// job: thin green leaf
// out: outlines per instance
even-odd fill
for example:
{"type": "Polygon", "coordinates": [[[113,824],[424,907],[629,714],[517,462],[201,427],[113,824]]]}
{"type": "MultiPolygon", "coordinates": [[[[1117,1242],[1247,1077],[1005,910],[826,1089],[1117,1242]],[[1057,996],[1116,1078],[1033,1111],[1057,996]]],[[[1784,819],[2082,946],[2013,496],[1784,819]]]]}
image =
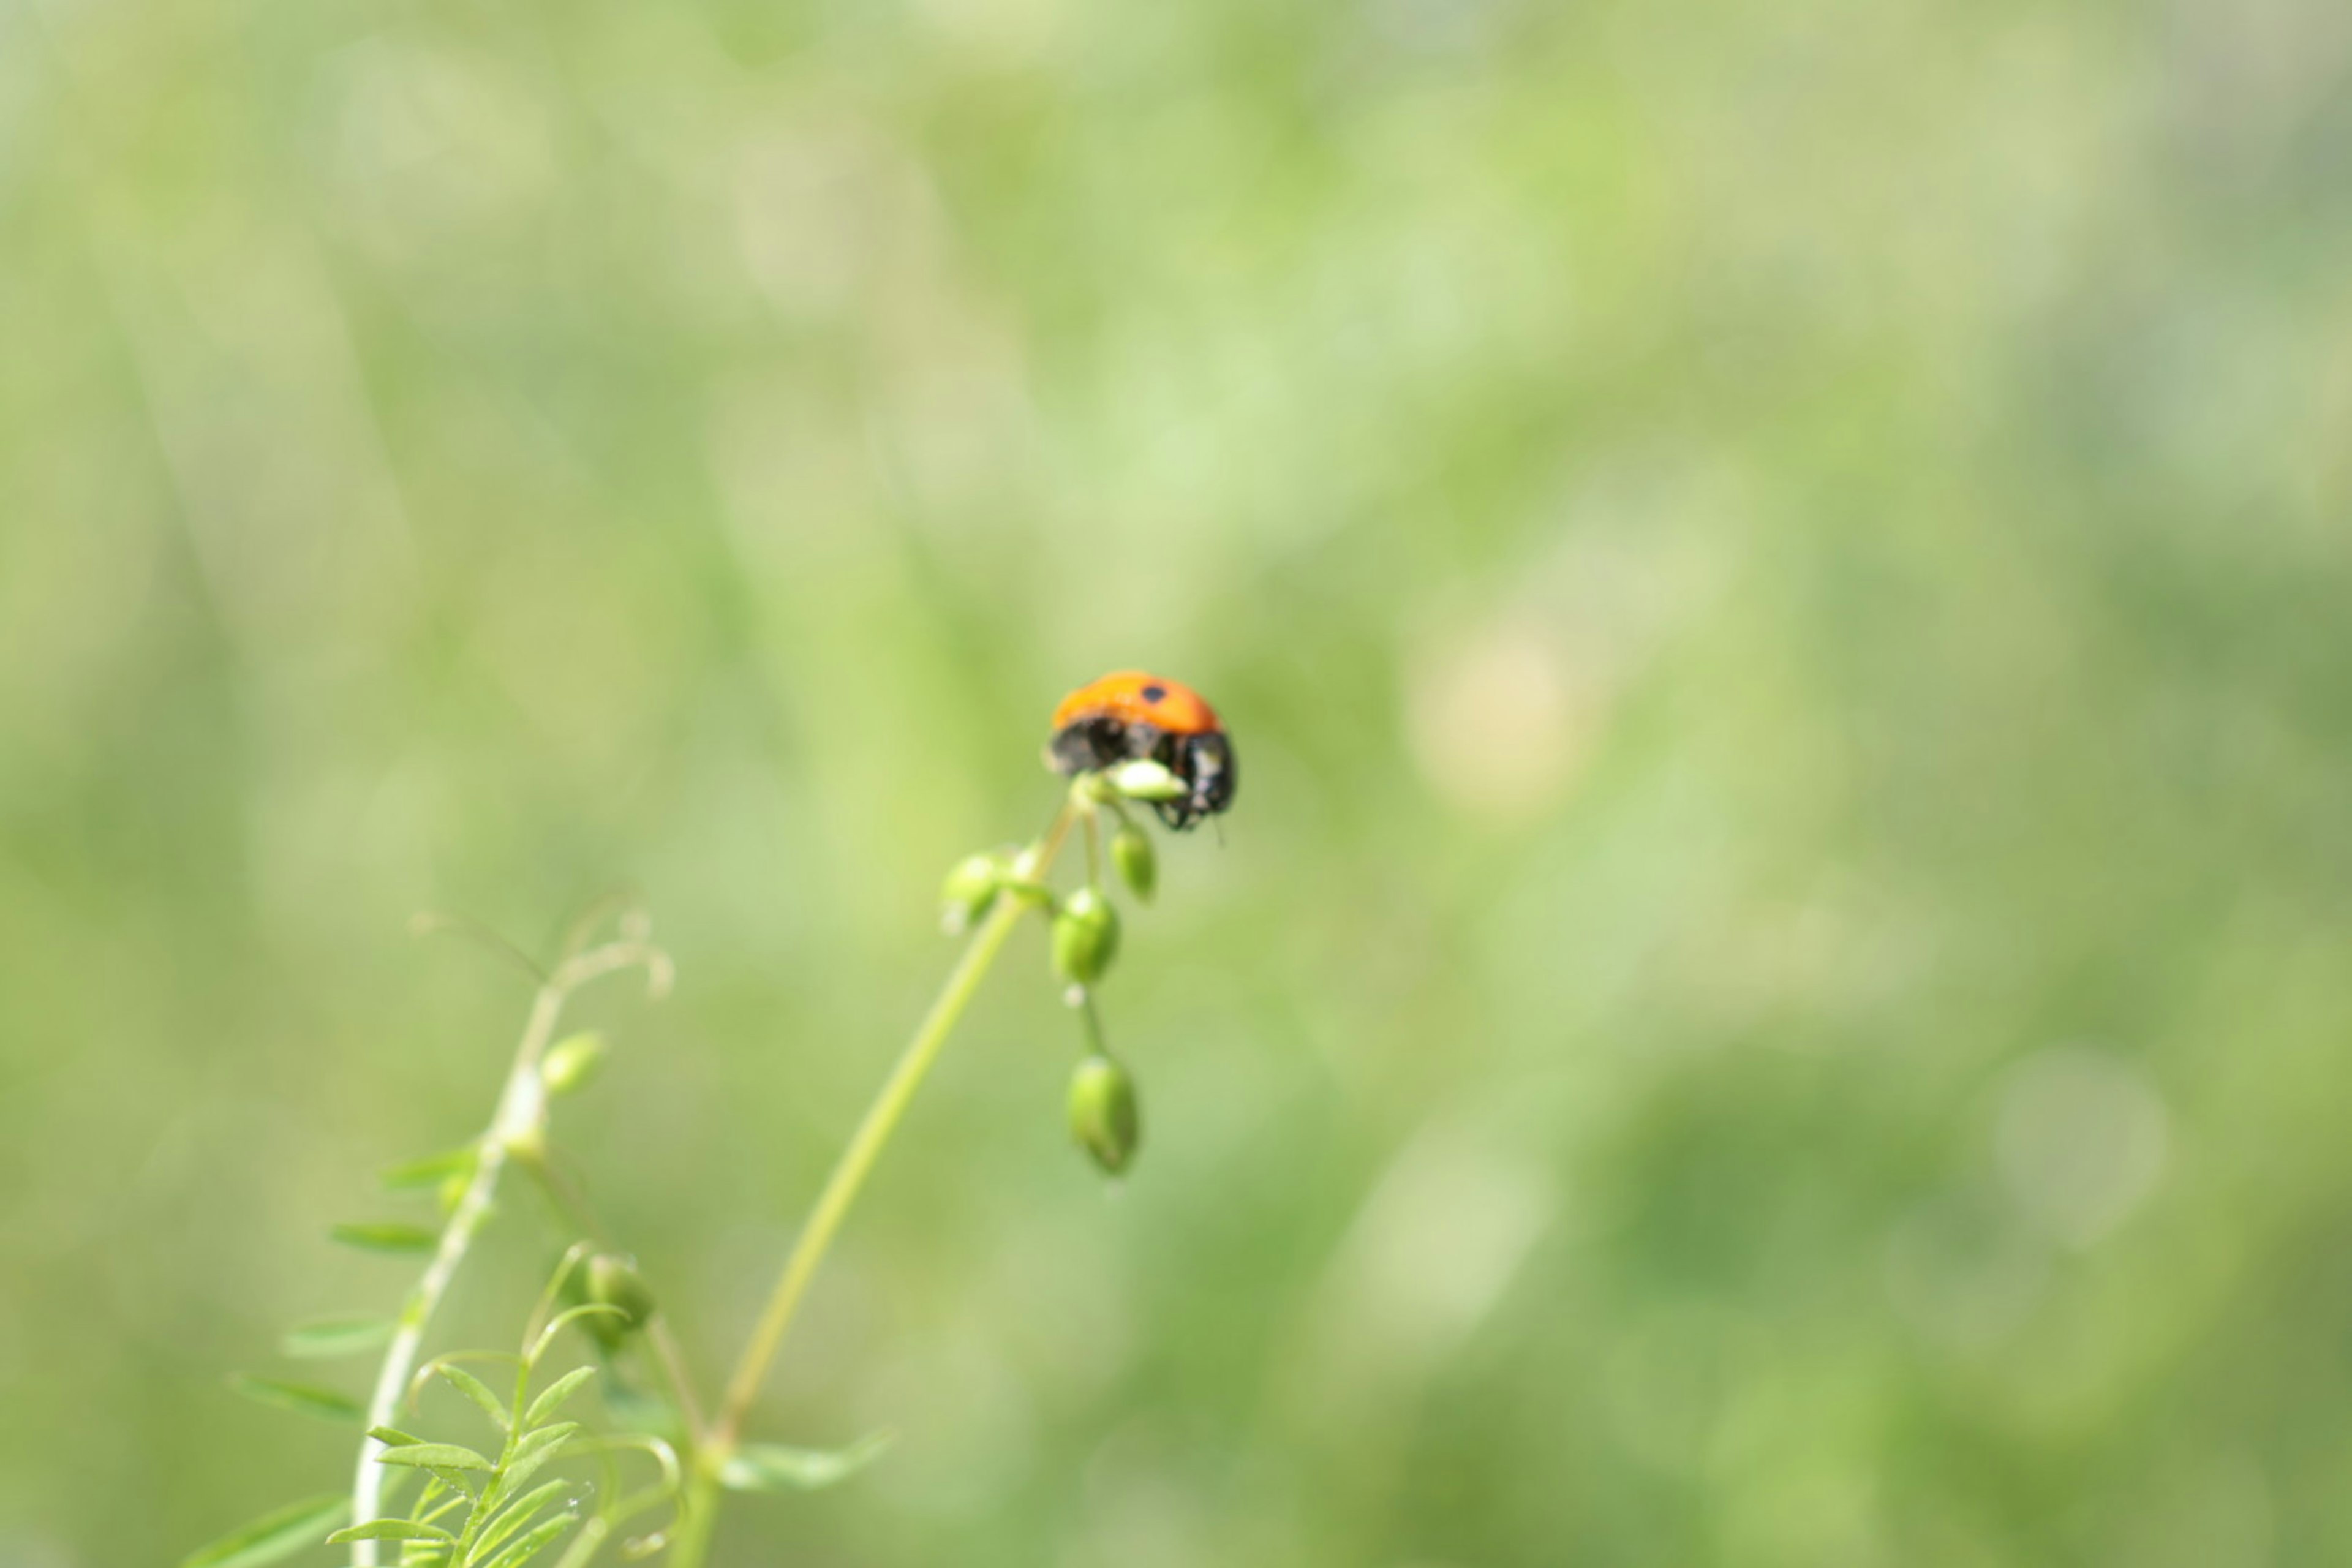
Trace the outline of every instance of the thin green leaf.
{"type": "Polygon", "coordinates": [[[839,1483],[874,1460],[896,1439],[893,1433],[880,1431],[845,1448],[831,1450],[799,1448],[771,1445],[750,1445],[737,1451],[721,1468],[720,1482],[727,1489],[742,1491],[815,1490],[839,1483]]]}
{"type": "Polygon", "coordinates": [[[580,1430],[580,1424],[566,1422],[541,1428],[522,1440],[507,1464],[499,1484],[505,1492],[513,1493],[526,1480],[555,1458],[565,1442],[580,1430]]]}
{"type": "Polygon", "coordinates": [[[327,1544],[338,1544],[364,1540],[425,1540],[454,1543],[456,1537],[448,1531],[431,1525],[404,1520],[385,1518],[341,1530],[327,1538],[327,1544]]]}
{"type": "Polygon", "coordinates": [[[436,1247],[439,1237],[436,1232],[415,1225],[395,1222],[357,1222],[335,1225],[329,1233],[333,1240],[360,1249],[397,1254],[430,1253],[436,1247]]]}
{"type": "Polygon", "coordinates": [[[392,1447],[412,1446],[424,1442],[422,1438],[389,1426],[376,1426],[368,1429],[367,1436],[392,1447]]]}
{"type": "Polygon", "coordinates": [[[470,1145],[394,1164],[379,1173],[380,1184],[389,1191],[436,1187],[451,1175],[470,1174],[478,1157],[477,1149],[470,1145]]]}
{"type": "Polygon", "coordinates": [[[582,1423],[574,1421],[551,1423],[529,1432],[517,1444],[517,1454],[532,1453],[558,1447],[582,1429],[582,1423]]]}
{"type": "Polygon", "coordinates": [[[286,1381],[237,1374],[230,1379],[230,1387],[236,1393],[257,1403],[339,1424],[355,1423],[364,1418],[363,1407],[351,1397],[332,1390],[286,1381]]]}
{"type": "Polygon", "coordinates": [[[384,1344],[397,1328],[394,1321],[370,1316],[348,1316],[311,1321],[292,1328],[281,1339],[281,1350],[290,1357],[313,1359],[337,1357],[362,1352],[384,1344]]]}
{"type": "Polygon", "coordinates": [[[571,1483],[555,1479],[517,1499],[499,1511],[483,1530],[473,1549],[476,1557],[487,1557],[551,1502],[568,1489],[571,1483]]]}
{"type": "Polygon", "coordinates": [[[497,1468],[492,1461],[477,1452],[458,1445],[434,1443],[425,1443],[391,1447],[376,1457],[380,1464],[414,1467],[436,1470],[489,1472],[497,1468]]]}
{"type": "Polygon", "coordinates": [[[503,1404],[481,1381],[461,1368],[446,1362],[439,1362],[433,1366],[435,1372],[484,1412],[501,1432],[509,1429],[511,1422],[503,1404]]]}
{"type": "Polygon", "coordinates": [[[261,1517],[184,1559],[179,1568],[258,1568],[279,1561],[321,1540],[348,1512],[349,1498],[338,1494],[316,1496],[287,1506],[261,1517]]]}
{"type": "Polygon", "coordinates": [[[576,1516],[565,1513],[542,1522],[486,1563],[485,1568],[519,1568],[576,1523],[576,1516]]]}
{"type": "Polygon", "coordinates": [[[548,1387],[530,1405],[523,1422],[526,1430],[537,1428],[551,1416],[579,1387],[594,1377],[598,1369],[592,1364],[574,1369],[548,1387]]]}

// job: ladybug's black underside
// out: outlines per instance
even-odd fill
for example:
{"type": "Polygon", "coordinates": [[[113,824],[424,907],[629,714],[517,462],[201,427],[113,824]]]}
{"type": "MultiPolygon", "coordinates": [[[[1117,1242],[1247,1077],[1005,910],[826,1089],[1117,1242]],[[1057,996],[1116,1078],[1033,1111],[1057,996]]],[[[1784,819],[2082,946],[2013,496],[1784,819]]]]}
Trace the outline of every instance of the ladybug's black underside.
{"type": "Polygon", "coordinates": [[[1130,723],[1108,715],[1073,721],[1055,735],[1048,749],[1055,768],[1066,775],[1105,769],[1130,761],[1149,760],[1160,763],[1186,784],[1189,794],[1171,801],[1151,803],[1171,829],[1188,830],[1204,816],[1224,811],[1232,801],[1237,776],[1233,748],[1225,734],[1214,731],[1191,735],[1171,734],[1148,723],[1130,723]]]}

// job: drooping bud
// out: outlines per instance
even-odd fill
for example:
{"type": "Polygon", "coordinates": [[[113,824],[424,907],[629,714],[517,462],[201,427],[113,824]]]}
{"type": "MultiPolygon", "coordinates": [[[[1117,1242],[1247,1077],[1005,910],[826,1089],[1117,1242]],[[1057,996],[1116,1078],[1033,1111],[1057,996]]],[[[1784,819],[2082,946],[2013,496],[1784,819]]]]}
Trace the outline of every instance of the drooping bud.
{"type": "Polygon", "coordinates": [[[1007,868],[1001,855],[975,854],[958,863],[946,877],[941,889],[942,925],[951,933],[962,931],[984,914],[1000,890],[1007,868]]]}
{"type": "Polygon", "coordinates": [[[1109,856],[1122,880],[1140,902],[1150,904],[1156,889],[1157,873],[1156,853],[1149,836],[1133,823],[1121,825],[1109,841],[1109,856]]]}
{"type": "Polygon", "coordinates": [[[654,1297],[630,1259],[612,1254],[599,1253],[589,1258],[585,1268],[587,1298],[590,1303],[616,1309],[621,1315],[604,1317],[603,1323],[625,1331],[643,1328],[656,1310],[654,1297]]]}
{"type": "Polygon", "coordinates": [[[1074,1070],[1068,1089],[1067,1110],[1072,1135],[1107,1173],[1119,1174],[1131,1161],[1140,1142],[1139,1114],[1133,1079],[1115,1059],[1097,1053],[1082,1059],[1074,1070]]]}
{"type": "Polygon", "coordinates": [[[1053,922],[1052,954],[1055,971],[1078,986],[1092,984],[1108,969],[1118,947],[1119,925],[1116,910],[1096,888],[1087,887],[1072,893],[1063,903],[1053,922]]]}
{"type": "Polygon", "coordinates": [[[606,1040],[599,1032],[586,1031],[567,1037],[550,1047],[541,1064],[541,1079],[550,1095],[565,1095],[586,1086],[600,1071],[609,1050],[606,1040]]]}

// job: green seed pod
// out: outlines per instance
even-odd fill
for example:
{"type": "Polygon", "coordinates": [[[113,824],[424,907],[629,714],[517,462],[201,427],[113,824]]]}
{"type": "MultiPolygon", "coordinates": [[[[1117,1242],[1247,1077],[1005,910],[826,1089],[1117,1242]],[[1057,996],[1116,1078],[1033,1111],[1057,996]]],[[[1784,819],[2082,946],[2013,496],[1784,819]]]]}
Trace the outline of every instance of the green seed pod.
{"type": "Polygon", "coordinates": [[[1187,793],[1185,784],[1163,764],[1150,760],[1136,760],[1118,764],[1105,774],[1106,781],[1117,795],[1131,799],[1149,801],[1167,801],[1180,798],[1187,793]]]}
{"type": "Polygon", "coordinates": [[[586,1295],[591,1303],[617,1309],[623,1316],[603,1318],[604,1324],[625,1331],[641,1329],[653,1316],[656,1308],[653,1295],[629,1259],[611,1254],[599,1253],[586,1262],[586,1295]]]}
{"type": "Polygon", "coordinates": [[[1071,1078],[1067,1098],[1068,1119],[1074,1138],[1107,1173],[1118,1174],[1129,1164],[1140,1142],[1139,1114],[1134,1083],[1125,1069],[1108,1056],[1096,1054],[1080,1060],[1071,1078]]]}
{"type": "Polygon", "coordinates": [[[1078,889],[1064,901],[1053,922],[1052,954],[1055,971],[1077,985],[1092,984],[1108,970],[1118,948],[1119,926],[1117,911],[1097,889],[1090,887],[1078,889]]]}
{"type": "Polygon", "coordinates": [[[942,924],[951,933],[963,931],[984,913],[995,899],[1007,870],[1002,856],[977,853],[958,863],[948,875],[941,888],[942,924]]]}
{"type": "Polygon", "coordinates": [[[1122,825],[1111,837],[1109,845],[1110,858],[1122,880],[1140,902],[1150,904],[1156,889],[1157,873],[1156,853],[1149,836],[1133,823],[1122,825]]]}
{"type": "Polygon", "coordinates": [[[541,1064],[541,1079],[550,1095],[565,1095],[584,1087],[597,1076],[608,1053],[608,1044],[600,1033],[588,1031],[571,1036],[550,1047],[541,1064]]]}

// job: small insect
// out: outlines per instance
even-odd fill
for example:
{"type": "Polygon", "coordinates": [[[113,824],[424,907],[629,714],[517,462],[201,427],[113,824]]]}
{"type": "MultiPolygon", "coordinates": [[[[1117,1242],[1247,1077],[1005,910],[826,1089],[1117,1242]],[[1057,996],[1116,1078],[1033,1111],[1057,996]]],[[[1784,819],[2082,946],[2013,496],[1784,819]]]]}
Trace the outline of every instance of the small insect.
{"type": "Polygon", "coordinates": [[[1152,805],[1171,829],[1190,829],[1203,817],[1225,811],[1233,800],[1237,776],[1234,748],[1213,709],[1191,688],[1162,677],[1135,670],[1109,674],[1068,694],[1055,710],[1047,757],[1056,772],[1068,775],[1139,760],[1157,761],[1185,784],[1186,795],[1152,805]]]}

